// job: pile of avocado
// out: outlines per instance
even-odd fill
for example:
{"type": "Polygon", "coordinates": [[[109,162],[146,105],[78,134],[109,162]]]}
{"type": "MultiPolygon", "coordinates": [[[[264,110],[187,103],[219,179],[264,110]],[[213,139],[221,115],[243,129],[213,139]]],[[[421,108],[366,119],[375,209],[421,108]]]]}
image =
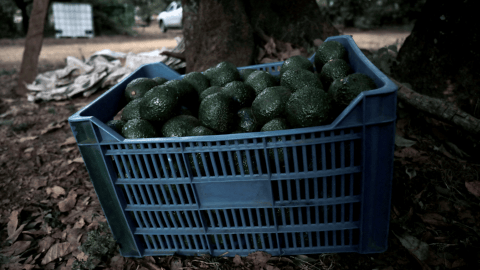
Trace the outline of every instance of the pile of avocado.
{"type": "Polygon", "coordinates": [[[365,74],[354,73],[349,64],[347,52],[343,45],[336,41],[327,41],[317,48],[314,64],[302,56],[294,56],[286,60],[281,67],[280,75],[275,76],[263,70],[245,69],[239,71],[236,66],[229,62],[223,62],[204,71],[187,73],[181,80],[167,80],[161,77],[151,78],[138,78],[129,82],[125,90],[125,97],[128,103],[123,109],[120,120],[111,120],[106,124],[128,139],[162,137],[198,136],[280,130],[326,125],[332,122],[360,92],[378,88],[373,80],[365,74]]]}

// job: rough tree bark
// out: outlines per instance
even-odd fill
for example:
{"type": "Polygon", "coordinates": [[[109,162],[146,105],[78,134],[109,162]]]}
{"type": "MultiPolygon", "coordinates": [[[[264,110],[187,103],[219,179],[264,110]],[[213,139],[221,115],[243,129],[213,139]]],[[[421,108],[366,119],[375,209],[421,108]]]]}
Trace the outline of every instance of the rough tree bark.
{"type": "Polygon", "coordinates": [[[422,10],[409,37],[405,41],[400,50],[397,59],[399,63],[397,67],[393,69],[393,76],[402,82],[409,82],[414,90],[429,96],[448,100],[455,103],[461,109],[475,117],[480,119],[480,69],[480,36],[478,30],[478,18],[476,8],[477,1],[471,0],[458,1],[452,0],[428,0],[422,10]]]}
{"type": "Polygon", "coordinates": [[[185,42],[185,56],[187,64],[186,72],[197,71],[202,71],[222,61],[229,61],[238,66],[244,66],[253,64],[257,44],[263,45],[263,41],[257,30],[263,31],[266,35],[285,42],[289,42],[299,47],[313,46],[313,40],[319,38],[323,40],[329,36],[338,35],[338,30],[329,22],[321,17],[319,8],[314,0],[300,0],[296,1],[284,0],[265,0],[261,1],[249,0],[183,0],[183,31],[185,42]]]}
{"type": "Polygon", "coordinates": [[[42,47],[44,26],[49,4],[49,0],[34,0],[33,4],[33,8],[31,13],[27,35],[25,42],[25,46],[23,54],[22,62],[17,86],[16,90],[16,94],[20,96],[26,96],[27,90],[24,83],[32,83],[37,74],[37,68],[39,55],[42,47]]]}

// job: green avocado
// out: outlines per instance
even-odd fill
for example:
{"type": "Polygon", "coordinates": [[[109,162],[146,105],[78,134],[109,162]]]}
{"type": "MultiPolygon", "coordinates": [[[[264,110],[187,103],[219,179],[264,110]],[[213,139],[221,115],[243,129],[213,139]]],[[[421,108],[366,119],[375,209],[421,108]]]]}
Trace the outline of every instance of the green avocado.
{"type": "Polygon", "coordinates": [[[225,61],[220,63],[215,67],[215,68],[213,76],[211,76],[210,80],[210,84],[213,86],[222,86],[222,87],[229,83],[233,81],[239,81],[240,79],[240,74],[237,68],[232,63],[225,61]]]}
{"type": "Polygon", "coordinates": [[[186,106],[195,116],[198,112],[199,98],[198,93],[192,85],[186,81],[182,80],[170,80],[163,85],[168,86],[176,90],[180,106],[186,106]]]}
{"type": "Polygon", "coordinates": [[[265,88],[272,87],[277,85],[275,77],[274,77],[269,73],[265,71],[259,70],[251,73],[248,77],[245,82],[246,85],[248,85],[254,89],[257,97],[265,88]]]}
{"type": "Polygon", "coordinates": [[[125,96],[128,102],[132,101],[130,100],[138,99],[144,96],[144,94],[152,88],[158,85],[158,83],[152,79],[148,78],[137,78],[128,83],[125,89],[125,96]]]}
{"type": "Polygon", "coordinates": [[[262,125],[275,118],[284,116],[285,109],[286,103],[289,99],[291,95],[291,91],[287,88],[282,86],[276,86],[267,88],[256,97],[252,104],[252,110],[255,117],[258,123],[262,125]]]}
{"type": "MultiPolygon", "coordinates": [[[[275,131],[288,129],[287,121],[283,118],[274,118],[268,122],[262,127],[260,131],[262,132],[271,131],[275,131]]],[[[277,150],[278,158],[281,165],[283,165],[285,161],[284,149],[280,147],[277,150]]],[[[275,158],[275,153],[274,149],[269,149],[268,151],[270,159],[274,160],[275,158]]],[[[291,149],[287,147],[287,160],[289,160],[292,155],[291,149]]],[[[277,136],[276,141],[282,141],[282,137],[278,137],[277,136]]],[[[272,142],[272,139],[268,139],[268,142],[272,142]]]]}
{"type": "Polygon", "coordinates": [[[186,81],[188,83],[196,90],[198,95],[200,95],[203,91],[209,87],[210,87],[210,83],[207,77],[203,74],[199,72],[190,72],[183,77],[182,81],[186,81]]]}
{"type": "Polygon", "coordinates": [[[196,118],[190,115],[179,115],[170,119],[162,126],[161,130],[164,137],[181,137],[188,136],[191,130],[195,127],[200,125],[200,121],[196,118]]]}
{"type": "Polygon", "coordinates": [[[364,74],[359,73],[355,73],[343,78],[339,78],[333,81],[329,89],[329,91],[338,110],[336,112],[337,115],[347,107],[361,92],[376,89],[377,87],[374,81],[368,76],[364,74]]]}
{"type": "Polygon", "coordinates": [[[166,121],[179,113],[179,101],[178,94],[177,90],[165,84],[155,87],[146,93],[140,105],[140,117],[147,120],[154,121],[162,122],[166,121]]]}
{"type": "Polygon", "coordinates": [[[336,59],[340,59],[344,60],[348,62],[348,55],[346,50],[342,44],[337,41],[326,41],[319,46],[316,51],[314,59],[316,70],[319,74],[325,64],[331,60],[336,59]]]}
{"type": "Polygon", "coordinates": [[[116,131],[116,132],[121,133],[121,131],[126,122],[122,120],[111,120],[107,122],[107,126],[111,128],[116,131]]]}
{"type": "Polygon", "coordinates": [[[317,75],[310,71],[305,69],[291,69],[286,71],[285,71],[281,77],[281,83],[280,81],[281,86],[288,87],[294,94],[298,90],[308,86],[323,89],[323,85],[317,75]]]}
{"type": "Polygon", "coordinates": [[[126,122],[122,129],[122,134],[126,139],[149,138],[155,137],[157,136],[155,128],[146,120],[137,118],[137,119],[130,120],[126,122]]]}
{"type": "Polygon", "coordinates": [[[237,113],[237,122],[236,120],[237,126],[237,131],[246,132],[254,132],[258,130],[258,125],[257,121],[254,116],[251,108],[249,107],[244,107],[246,108],[241,108],[237,113]]]}
{"type": "Polygon", "coordinates": [[[255,69],[243,69],[239,71],[241,80],[244,81],[248,78],[249,75],[254,72],[258,70],[255,69]]]}
{"type": "Polygon", "coordinates": [[[199,99],[200,103],[202,102],[204,98],[212,94],[221,92],[223,88],[224,87],[216,86],[212,86],[208,88],[199,95],[199,99]]]}
{"type": "Polygon", "coordinates": [[[227,84],[223,87],[222,91],[225,95],[230,96],[233,100],[235,104],[237,109],[239,108],[246,107],[250,107],[256,95],[254,89],[247,85],[243,82],[239,81],[234,81],[227,84]]]}
{"type": "Polygon", "coordinates": [[[131,119],[141,118],[140,111],[141,104],[143,99],[142,98],[138,98],[131,101],[125,106],[122,112],[122,114],[121,119],[124,121],[133,120],[131,119]]]}
{"type": "Polygon", "coordinates": [[[162,77],[154,77],[153,80],[158,84],[156,85],[161,85],[167,82],[168,80],[162,77]]]}
{"type": "Polygon", "coordinates": [[[285,60],[281,67],[280,71],[280,75],[281,75],[288,70],[295,69],[302,69],[307,70],[313,73],[314,71],[313,64],[306,57],[299,55],[295,56],[293,56],[285,60]]]}
{"type": "Polygon", "coordinates": [[[233,110],[235,106],[233,99],[221,92],[219,93],[212,94],[204,98],[200,105],[199,112],[199,119],[203,126],[207,127],[214,131],[218,133],[227,133],[231,131],[234,126],[235,115],[233,110]]]}
{"type": "Polygon", "coordinates": [[[312,87],[305,87],[292,94],[286,105],[286,117],[289,125],[296,128],[300,128],[325,125],[329,119],[329,113],[331,109],[331,100],[329,95],[321,89],[312,87]]]}
{"type": "Polygon", "coordinates": [[[333,59],[326,63],[323,67],[320,73],[320,79],[323,84],[325,90],[328,91],[329,88],[332,82],[336,79],[345,77],[352,73],[353,73],[353,71],[350,66],[347,62],[341,59],[333,59]]]}

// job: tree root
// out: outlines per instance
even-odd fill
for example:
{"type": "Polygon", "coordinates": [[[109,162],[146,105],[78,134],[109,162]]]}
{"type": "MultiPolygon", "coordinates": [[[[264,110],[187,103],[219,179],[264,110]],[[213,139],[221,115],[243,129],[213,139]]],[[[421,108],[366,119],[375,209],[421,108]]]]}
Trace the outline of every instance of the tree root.
{"type": "Polygon", "coordinates": [[[393,79],[394,78],[389,77],[398,87],[397,95],[400,100],[442,121],[460,127],[466,131],[475,134],[480,134],[480,120],[463,111],[454,104],[444,100],[423,95],[418,93],[393,79]]]}

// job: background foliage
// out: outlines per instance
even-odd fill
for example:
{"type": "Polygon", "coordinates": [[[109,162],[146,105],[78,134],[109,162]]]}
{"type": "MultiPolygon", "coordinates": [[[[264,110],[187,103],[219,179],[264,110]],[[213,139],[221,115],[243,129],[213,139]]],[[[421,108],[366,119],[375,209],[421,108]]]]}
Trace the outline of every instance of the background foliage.
{"type": "MultiPolygon", "coordinates": [[[[131,28],[135,23],[135,16],[148,24],[151,20],[151,16],[156,15],[165,9],[173,0],[56,0],[50,2],[50,7],[46,21],[44,35],[50,37],[56,35],[52,18],[53,14],[51,7],[53,2],[72,3],[87,3],[91,4],[93,9],[94,27],[95,35],[105,35],[128,34],[132,34],[131,28]]],[[[14,15],[18,8],[15,3],[15,0],[2,0],[0,3],[0,23],[3,27],[0,27],[0,38],[12,38],[25,36],[26,32],[23,32],[21,23],[14,23],[14,15]]],[[[32,8],[32,1],[25,1],[27,6],[28,13],[30,13],[32,8]]]]}
{"type": "Polygon", "coordinates": [[[332,21],[334,25],[342,25],[345,27],[355,27],[363,29],[386,26],[412,25],[420,12],[421,7],[425,4],[426,0],[316,0],[323,14],[328,17],[332,21]]]}

